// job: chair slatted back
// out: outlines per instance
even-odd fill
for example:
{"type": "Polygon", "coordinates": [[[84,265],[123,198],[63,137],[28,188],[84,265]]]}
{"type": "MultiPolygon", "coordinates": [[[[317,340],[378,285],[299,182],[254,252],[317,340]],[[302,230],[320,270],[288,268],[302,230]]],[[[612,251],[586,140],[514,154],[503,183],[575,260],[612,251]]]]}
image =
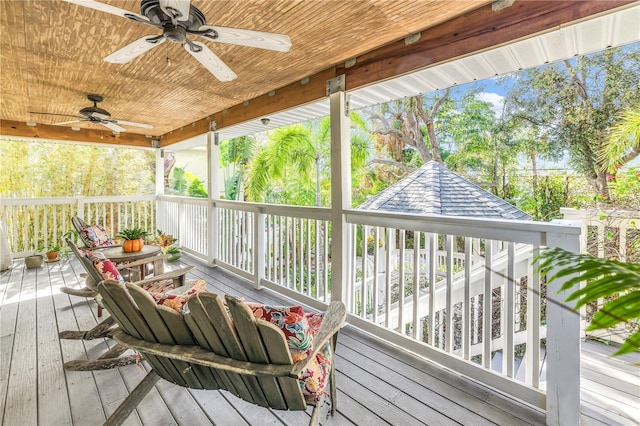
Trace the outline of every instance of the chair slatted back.
{"type": "MultiPolygon", "coordinates": [[[[281,330],[271,323],[256,319],[248,306],[237,298],[226,296],[227,305],[233,321],[229,316],[221,297],[215,294],[203,292],[192,296],[187,304],[189,308],[184,316],[169,308],[156,304],[149,294],[135,285],[126,284],[126,288],[114,281],[105,281],[99,287],[105,306],[125,333],[148,342],[172,345],[186,345],[180,350],[188,350],[188,345],[196,345],[223,357],[260,364],[293,365],[284,335],[281,330]]],[[[171,358],[145,353],[145,358],[162,378],[185,387],[200,389],[224,389],[249,402],[263,406],[278,409],[303,410],[308,407],[296,377],[276,377],[263,374],[258,376],[249,366],[242,372],[238,372],[208,367],[171,358]]]]}
{"type": "Polygon", "coordinates": [[[73,252],[78,260],[80,261],[84,268],[91,278],[93,285],[97,285],[103,278],[100,272],[96,268],[93,264],[91,260],[87,258],[73,242],[68,238],[66,238],[66,242],[73,252]]]}

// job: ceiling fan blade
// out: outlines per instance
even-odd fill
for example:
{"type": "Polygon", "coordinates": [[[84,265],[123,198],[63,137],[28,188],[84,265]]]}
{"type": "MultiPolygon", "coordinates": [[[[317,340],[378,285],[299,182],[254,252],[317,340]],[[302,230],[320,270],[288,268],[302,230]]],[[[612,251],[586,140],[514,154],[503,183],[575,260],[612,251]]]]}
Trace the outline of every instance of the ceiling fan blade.
{"type": "Polygon", "coordinates": [[[192,44],[201,48],[199,51],[193,51],[189,44],[184,45],[185,50],[195,58],[217,78],[221,81],[230,81],[236,78],[237,76],[227,65],[208,48],[203,44],[193,40],[192,44]]]}
{"type": "Polygon", "coordinates": [[[121,133],[126,131],[126,129],[117,125],[118,124],[113,123],[109,121],[101,121],[98,123],[110,129],[115,132],[121,133]]]}
{"type": "Polygon", "coordinates": [[[32,114],[37,114],[50,115],[59,116],[70,117],[79,118],[81,119],[85,117],[83,117],[74,115],[66,114],[51,113],[45,112],[36,112],[30,111],[27,113],[32,114]]]}
{"type": "Polygon", "coordinates": [[[81,6],[90,8],[115,15],[119,16],[156,27],[159,27],[153,23],[146,17],[130,11],[122,9],[103,3],[93,0],[65,0],[63,1],[81,6]]]}
{"type": "Polygon", "coordinates": [[[129,44],[104,58],[104,61],[112,63],[120,63],[118,64],[126,63],[155,47],[163,43],[166,39],[162,36],[145,36],[129,44]]]}
{"type": "Polygon", "coordinates": [[[217,33],[217,38],[211,35],[203,34],[202,36],[212,41],[246,46],[285,52],[289,51],[291,46],[291,42],[288,36],[281,34],[225,27],[207,25],[203,25],[197,31],[205,31],[209,28],[217,33]]]}
{"type": "Polygon", "coordinates": [[[159,0],[159,4],[161,9],[170,17],[177,19],[179,21],[185,21],[189,19],[190,4],[190,0],[159,0]]]}
{"type": "Polygon", "coordinates": [[[75,120],[64,122],[59,123],[55,123],[55,125],[66,125],[80,122],[84,121],[88,121],[90,120],[82,119],[80,120],[75,120]]]}
{"type": "Polygon", "coordinates": [[[111,120],[112,123],[129,126],[139,127],[143,128],[152,129],[153,127],[152,125],[127,121],[121,120],[111,120]]]}

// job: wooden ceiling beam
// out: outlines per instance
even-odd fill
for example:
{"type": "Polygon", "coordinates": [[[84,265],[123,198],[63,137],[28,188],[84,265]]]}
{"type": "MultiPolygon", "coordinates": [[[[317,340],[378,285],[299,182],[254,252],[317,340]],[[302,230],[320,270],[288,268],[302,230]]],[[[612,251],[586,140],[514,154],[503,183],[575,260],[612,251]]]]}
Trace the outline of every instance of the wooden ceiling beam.
{"type": "Polygon", "coordinates": [[[632,3],[635,0],[587,1],[517,1],[510,7],[494,12],[490,4],[422,32],[420,39],[414,43],[408,44],[401,40],[358,57],[354,66],[348,68],[342,67],[337,69],[337,74],[345,73],[346,90],[350,90],[464,56],[557,28],[562,25],[632,3]]]}
{"type": "Polygon", "coordinates": [[[164,147],[207,132],[211,120],[215,121],[218,129],[230,126],[316,101],[326,95],[326,81],[344,73],[347,90],[351,90],[490,48],[553,29],[565,24],[611,10],[634,2],[634,0],[542,1],[516,1],[511,7],[495,11],[490,4],[424,31],[418,41],[408,44],[401,40],[357,57],[354,65],[347,68],[343,65],[329,68],[312,76],[306,85],[296,82],[275,91],[274,97],[266,94],[212,115],[162,136],[160,144],[164,147]]]}
{"type": "Polygon", "coordinates": [[[105,128],[105,130],[87,129],[82,128],[78,131],[74,131],[69,127],[41,124],[34,126],[28,126],[25,122],[21,122],[8,120],[0,120],[0,135],[8,135],[27,138],[39,138],[52,140],[89,142],[113,145],[121,145],[129,147],[141,147],[150,148],[152,139],[146,137],[142,135],[124,132],[118,135],[114,135],[112,131],[105,128]]]}

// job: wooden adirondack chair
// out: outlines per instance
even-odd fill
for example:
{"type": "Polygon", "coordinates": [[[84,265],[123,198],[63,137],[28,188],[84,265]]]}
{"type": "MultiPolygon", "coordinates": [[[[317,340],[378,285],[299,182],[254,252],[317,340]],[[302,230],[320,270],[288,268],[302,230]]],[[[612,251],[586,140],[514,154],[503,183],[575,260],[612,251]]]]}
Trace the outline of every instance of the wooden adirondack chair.
{"type": "Polygon", "coordinates": [[[314,406],[309,424],[318,424],[320,409],[326,396],[325,390],[312,397],[303,395],[299,379],[309,365],[321,351],[330,351],[330,373],[326,378],[333,411],[336,406],[335,370],[333,360],[339,330],[344,324],[346,316],[345,305],[340,302],[332,302],[325,313],[320,326],[312,341],[312,353],[306,358],[293,363],[282,329],[269,322],[256,319],[248,305],[235,297],[225,296],[226,306],[218,295],[206,292],[196,293],[189,298],[185,315],[155,303],[149,294],[130,284],[123,286],[115,281],[105,280],[98,287],[106,308],[117,321],[119,328],[112,337],[121,344],[141,353],[152,367],[151,371],[107,420],[106,425],[121,425],[160,378],[181,386],[197,389],[226,390],[249,402],[266,407],[287,410],[306,410],[308,404],[314,406]]]}
{"type": "MultiPolygon", "coordinates": [[[[106,369],[130,364],[139,360],[137,357],[119,357],[128,349],[121,345],[115,345],[96,360],[76,360],[65,362],[64,366],[65,370],[84,371],[106,369]]],[[[64,287],[59,290],[64,293],[82,297],[96,297],[98,293],[97,283],[104,281],[103,277],[93,264],[78,248],[71,240],[67,238],[67,243],[83,266],[88,275],[85,283],[86,287],[80,290],[64,287]]],[[[84,340],[90,340],[98,338],[111,337],[116,325],[113,317],[109,317],[91,329],[80,331],[59,331],[59,338],[63,339],[84,340]]],[[[172,280],[174,288],[183,287],[186,282],[186,274],[195,268],[191,266],[129,283],[142,289],[145,285],[172,280]]],[[[157,259],[149,258],[116,267],[121,270],[130,267],[138,267],[146,262],[152,262],[157,259]]],[[[101,317],[102,306],[98,303],[98,316],[101,317]]]]}

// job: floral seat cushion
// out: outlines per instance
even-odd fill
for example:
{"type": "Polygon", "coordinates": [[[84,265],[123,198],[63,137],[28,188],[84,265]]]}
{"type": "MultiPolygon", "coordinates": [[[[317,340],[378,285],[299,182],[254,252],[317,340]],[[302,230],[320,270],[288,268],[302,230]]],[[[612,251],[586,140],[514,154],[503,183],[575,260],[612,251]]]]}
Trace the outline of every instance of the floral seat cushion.
{"type": "Polygon", "coordinates": [[[111,246],[115,244],[107,232],[102,226],[98,225],[93,225],[87,227],[80,231],[79,235],[81,239],[87,248],[93,248],[107,246],[111,246]]]}

